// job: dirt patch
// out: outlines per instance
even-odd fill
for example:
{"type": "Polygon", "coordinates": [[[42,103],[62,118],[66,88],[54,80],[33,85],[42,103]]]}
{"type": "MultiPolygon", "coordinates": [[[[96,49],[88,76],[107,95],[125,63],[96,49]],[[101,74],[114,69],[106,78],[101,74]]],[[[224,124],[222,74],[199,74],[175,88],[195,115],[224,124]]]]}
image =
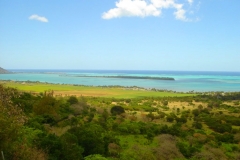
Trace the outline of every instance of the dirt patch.
{"type": "Polygon", "coordinates": [[[54,96],[58,97],[61,96],[59,97],[72,96],[78,96],[76,97],[83,96],[87,96],[100,97],[109,95],[110,94],[95,92],[91,92],[75,91],[54,91],[54,96]]]}

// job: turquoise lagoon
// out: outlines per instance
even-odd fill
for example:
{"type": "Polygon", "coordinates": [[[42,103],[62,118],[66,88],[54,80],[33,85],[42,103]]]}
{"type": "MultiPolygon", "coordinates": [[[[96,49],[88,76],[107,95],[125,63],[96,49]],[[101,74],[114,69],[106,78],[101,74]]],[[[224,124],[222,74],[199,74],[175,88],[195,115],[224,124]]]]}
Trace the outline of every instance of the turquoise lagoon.
{"type": "Polygon", "coordinates": [[[109,86],[113,85],[128,86],[135,86],[147,88],[153,88],[165,90],[170,90],[182,92],[194,91],[201,92],[216,91],[220,91],[231,92],[240,91],[240,72],[214,72],[192,71],[143,71],[135,70],[137,71],[123,70],[19,70],[13,69],[11,74],[0,74],[0,80],[27,81],[36,81],[52,83],[69,84],[73,84],[93,86],[109,86]],[[122,76],[147,77],[170,77],[176,80],[162,80],[146,79],[142,79],[120,78],[122,76]],[[119,76],[119,78],[107,78],[103,76],[119,76]]]}

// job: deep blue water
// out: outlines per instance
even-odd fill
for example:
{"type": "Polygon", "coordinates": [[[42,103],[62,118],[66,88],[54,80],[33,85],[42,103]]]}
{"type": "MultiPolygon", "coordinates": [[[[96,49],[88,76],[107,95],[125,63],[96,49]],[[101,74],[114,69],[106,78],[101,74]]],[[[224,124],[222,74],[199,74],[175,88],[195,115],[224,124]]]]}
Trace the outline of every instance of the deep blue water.
{"type": "Polygon", "coordinates": [[[110,85],[133,86],[137,86],[147,88],[153,88],[170,90],[187,92],[188,91],[219,91],[240,91],[240,72],[221,72],[187,71],[147,71],[117,70],[19,70],[9,70],[14,72],[14,74],[0,74],[0,79],[3,80],[28,81],[27,80],[53,83],[70,84],[76,84],[96,86],[110,85]],[[175,79],[175,81],[162,80],[144,79],[124,79],[120,78],[88,77],[76,77],[78,76],[137,76],[160,77],[171,77],[175,79]]]}

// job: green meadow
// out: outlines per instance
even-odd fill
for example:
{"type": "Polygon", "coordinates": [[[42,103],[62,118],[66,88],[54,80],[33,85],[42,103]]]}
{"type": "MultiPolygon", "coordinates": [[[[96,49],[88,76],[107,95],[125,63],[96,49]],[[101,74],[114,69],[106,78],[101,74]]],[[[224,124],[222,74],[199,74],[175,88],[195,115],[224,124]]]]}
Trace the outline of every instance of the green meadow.
{"type": "Polygon", "coordinates": [[[192,96],[196,94],[184,93],[178,93],[167,91],[166,92],[162,91],[157,91],[142,89],[135,88],[119,87],[107,87],[85,86],[79,86],[63,84],[56,84],[34,83],[25,83],[5,81],[1,81],[0,83],[4,84],[5,86],[15,88],[22,91],[37,93],[43,92],[51,90],[54,91],[54,95],[59,96],[57,95],[66,96],[73,95],[77,96],[81,96],[102,97],[126,98],[130,98],[149,97],[179,97],[192,96]]]}

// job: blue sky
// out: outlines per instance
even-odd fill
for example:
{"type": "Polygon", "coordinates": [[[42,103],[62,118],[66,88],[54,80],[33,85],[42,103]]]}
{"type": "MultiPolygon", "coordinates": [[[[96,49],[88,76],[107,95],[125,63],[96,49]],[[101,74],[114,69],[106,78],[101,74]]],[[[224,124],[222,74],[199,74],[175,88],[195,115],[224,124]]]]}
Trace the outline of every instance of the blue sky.
{"type": "Polygon", "coordinates": [[[208,71],[240,71],[240,0],[73,0],[69,1],[63,0],[59,1],[53,0],[0,0],[0,67],[8,69],[98,69],[131,70],[175,70],[208,71]]]}

